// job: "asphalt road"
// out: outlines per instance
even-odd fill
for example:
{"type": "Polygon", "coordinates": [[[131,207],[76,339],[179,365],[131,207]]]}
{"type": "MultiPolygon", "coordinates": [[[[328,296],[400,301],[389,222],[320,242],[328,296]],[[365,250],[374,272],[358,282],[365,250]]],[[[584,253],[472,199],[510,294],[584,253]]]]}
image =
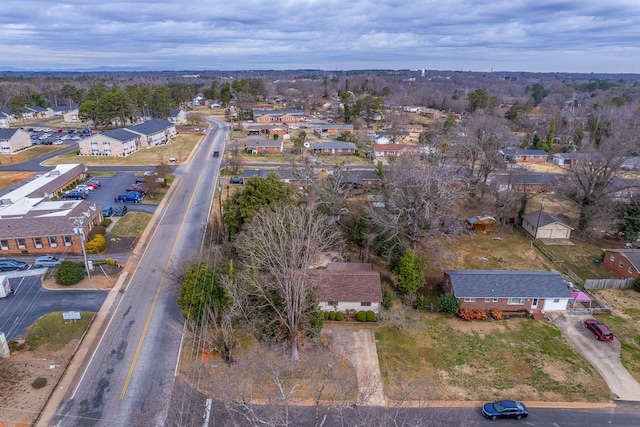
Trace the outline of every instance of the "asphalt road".
{"type": "Polygon", "coordinates": [[[78,373],[78,386],[68,392],[53,420],[61,426],[109,426],[164,425],[174,380],[183,327],[183,321],[176,303],[179,286],[175,276],[189,263],[198,260],[205,226],[211,206],[221,158],[212,158],[213,150],[223,151],[227,127],[217,121],[194,153],[191,162],[175,169],[175,174],[179,179],[175,181],[173,190],[158,216],[158,221],[146,247],[139,259],[134,255],[130,261],[138,264],[124,293],[119,296],[105,332],[97,346],[85,371],[78,373]]]}
{"type": "Polygon", "coordinates": [[[42,288],[42,275],[19,278],[11,278],[10,282],[14,289],[14,294],[0,299],[0,331],[4,332],[8,340],[13,339],[26,333],[25,329],[42,316],[51,312],[60,311],[81,311],[98,312],[108,293],[104,291],[70,290],[60,291],[53,291],[42,288]]]}

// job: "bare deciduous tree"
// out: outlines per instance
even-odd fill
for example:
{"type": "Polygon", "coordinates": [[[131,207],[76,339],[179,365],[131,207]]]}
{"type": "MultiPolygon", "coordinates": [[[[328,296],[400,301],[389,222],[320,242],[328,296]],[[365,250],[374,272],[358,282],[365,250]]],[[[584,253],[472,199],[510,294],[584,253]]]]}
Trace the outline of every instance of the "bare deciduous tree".
{"type": "Polygon", "coordinates": [[[286,330],[291,347],[291,356],[293,360],[298,360],[298,344],[306,326],[305,314],[309,311],[309,304],[316,304],[309,299],[312,291],[306,272],[322,253],[340,244],[342,240],[333,217],[319,214],[315,203],[294,206],[289,204],[277,206],[271,209],[264,209],[257,214],[238,239],[236,245],[247,266],[254,266],[269,275],[266,279],[256,278],[253,282],[257,294],[270,306],[281,326],[286,330]]]}

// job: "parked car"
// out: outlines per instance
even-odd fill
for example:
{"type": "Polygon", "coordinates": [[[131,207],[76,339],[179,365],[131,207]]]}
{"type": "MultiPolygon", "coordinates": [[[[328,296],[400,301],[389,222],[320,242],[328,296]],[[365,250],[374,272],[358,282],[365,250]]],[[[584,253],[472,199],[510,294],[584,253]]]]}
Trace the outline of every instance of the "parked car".
{"type": "Polygon", "coordinates": [[[128,209],[126,205],[119,205],[121,206],[117,206],[114,212],[114,216],[123,216],[127,213],[128,209]]]}
{"type": "Polygon", "coordinates": [[[36,258],[33,265],[35,268],[50,267],[56,267],[65,260],[63,259],[65,258],[59,258],[49,255],[45,256],[41,256],[36,258]]]}
{"type": "Polygon", "coordinates": [[[100,186],[96,183],[91,181],[88,181],[84,183],[84,185],[90,187],[94,189],[94,190],[98,188],[100,186]]]}
{"type": "Polygon", "coordinates": [[[482,406],[482,413],[485,418],[495,420],[498,418],[514,418],[519,420],[528,416],[528,411],[526,407],[523,403],[511,400],[501,400],[499,401],[491,402],[487,403],[482,406]]]}
{"type": "Polygon", "coordinates": [[[142,200],[144,196],[143,194],[137,191],[131,191],[123,195],[119,195],[116,197],[116,201],[120,203],[129,202],[140,203],[142,200]]]}
{"type": "Polygon", "coordinates": [[[0,271],[8,271],[23,270],[27,269],[28,265],[24,262],[19,261],[12,259],[0,259],[0,271]]]}
{"type": "Polygon", "coordinates": [[[103,217],[107,218],[112,216],[114,213],[114,211],[112,207],[111,206],[107,206],[103,208],[103,217]]]}
{"type": "Polygon", "coordinates": [[[135,181],[137,183],[144,183],[145,181],[145,177],[143,176],[136,176],[135,181]]]}
{"type": "Polygon", "coordinates": [[[136,191],[145,194],[148,192],[148,187],[146,184],[142,183],[132,183],[127,189],[126,187],[126,192],[132,192],[136,191]]]}
{"type": "Polygon", "coordinates": [[[591,318],[584,321],[585,327],[592,331],[594,334],[596,339],[603,341],[610,341],[614,339],[613,333],[603,324],[594,318],[591,318]]]}
{"type": "Polygon", "coordinates": [[[82,184],[75,186],[75,190],[89,192],[94,190],[95,189],[91,186],[83,184],[82,184]]]}
{"type": "Polygon", "coordinates": [[[92,184],[98,187],[102,186],[101,185],[101,184],[97,179],[93,178],[85,182],[86,185],[92,184]]]}
{"type": "Polygon", "coordinates": [[[236,176],[234,176],[230,178],[230,183],[235,184],[242,184],[243,182],[243,181],[242,177],[236,176]]]}
{"type": "Polygon", "coordinates": [[[84,199],[86,198],[86,194],[85,192],[73,190],[63,194],[62,197],[64,199],[70,199],[79,200],[84,199]]]}

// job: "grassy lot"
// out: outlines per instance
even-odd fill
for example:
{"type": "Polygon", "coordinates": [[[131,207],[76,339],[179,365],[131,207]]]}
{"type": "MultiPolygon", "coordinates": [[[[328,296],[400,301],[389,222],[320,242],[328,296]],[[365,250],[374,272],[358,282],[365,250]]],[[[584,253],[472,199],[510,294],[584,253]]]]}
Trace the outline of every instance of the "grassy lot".
{"type": "Polygon", "coordinates": [[[602,248],[594,244],[572,239],[573,246],[562,246],[548,245],[544,248],[563,261],[566,266],[583,279],[597,279],[614,278],[601,264],[593,263],[596,258],[600,260],[603,253],[602,248]]]}
{"type": "Polygon", "coordinates": [[[58,146],[48,145],[35,145],[28,148],[12,154],[6,154],[4,153],[0,154],[0,165],[5,165],[23,163],[41,156],[52,152],[58,150],[67,146],[67,145],[58,146]]]}
{"type": "Polygon", "coordinates": [[[636,380],[640,381],[640,293],[632,289],[623,290],[619,289],[608,289],[596,291],[615,307],[612,315],[596,315],[596,317],[610,328],[621,344],[621,362],[629,372],[636,380]]]}
{"type": "Polygon", "coordinates": [[[384,325],[375,332],[377,347],[386,396],[392,399],[401,399],[403,392],[409,391],[412,395],[410,399],[425,398],[425,389],[415,386],[416,382],[427,383],[431,399],[442,400],[489,400],[501,398],[554,401],[599,401],[610,399],[609,389],[597,373],[570,344],[552,324],[526,319],[516,319],[494,322],[469,322],[439,314],[410,312],[404,320],[402,328],[384,325]]]}
{"type": "Polygon", "coordinates": [[[67,321],[63,319],[62,312],[52,312],[37,320],[27,335],[26,342],[30,350],[35,350],[42,346],[46,346],[50,350],[58,350],[62,348],[72,340],[81,338],[93,318],[93,314],[89,312],[81,312],[81,319],[74,321],[67,321]]]}
{"type": "Polygon", "coordinates": [[[34,173],[30,172],[10,172],[0,171],[0,189],[12,187],[17,184],[26,179],[33,177],[34,173]]]}
{"type": "Polygon", "coordinates": [[[140,212],[128,212],[124,217],[120,218],[109,233],[114,236],[131,237],[139,237],[142,233],[150,220],[152,215],[140,212]]]}
{"type": "Polygon", "coordinates": [[[179,134],[171,140],[169,144],[146,149],[142,149],[126,157],[90,156],[79,156],[74,152],[67,153],[47,160],[44,164],[52,166],[63,163],[82,163],[88,166],[151,166],[163,163],[167,163],[170,157],[175,157],[178,163],[186,161],[191,152],[202,136],[194,134],[179,134]]]}

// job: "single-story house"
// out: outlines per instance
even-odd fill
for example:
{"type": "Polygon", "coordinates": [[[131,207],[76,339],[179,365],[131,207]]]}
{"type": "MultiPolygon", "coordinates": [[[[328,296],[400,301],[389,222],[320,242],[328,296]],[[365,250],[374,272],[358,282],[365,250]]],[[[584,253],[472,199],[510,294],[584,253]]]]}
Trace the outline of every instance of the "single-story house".
{"type": "Polygon", "coordinates": [[[20,150],[30,147],[32,144],[31,137],[29,133],[21,129],[15,128],[0,128],[0,153],[7,154],[14,153],[20,150]]]}
{"type": "Polygon", "coordinates": [[[375,157],[398,157],[401,153],[406,152],[418,152],[422,149],[417,145],[409,144],[400,144],[395,143],[391,144],[375,144],[373,148],[375,157]]]}
{"type": "Polygon", "coordinates": [[[344,124],[318,123],[310,126],[313,130],[313,133],[317,136],[321,138],[336,138],[344,134],[352,134],[354,130],[353,124],[344,124]]]}
{"type": "Polygon", "coordinates": [[[246,132],[248,136],[257,136],[262,135],[271,136],[275,134],[282,136],[289,133],[289,125],[280,123],[258,123],[250,122],[244,121],[246,122],[242,122],[241,127],[246,132]]]}
{"type": "Polygon", "coordinates": [[[640,249],[605,249],[605,253],[603,263],[603,267],[619,278],[635,278],[640,277],[640,249]]]}
{"type": "Polygon", "coordinates": [[[571,231],[574,229],[541,209],[524,215],[522,226],[527,233],[531,235],[535,239],[570,239],[571,231]]]}
{"type": "Polygon", "coordinates": [[[53,111],[43,107],[37,106],[31,106],[22,108],[23,118],[38,118],[48,118],[53,117],[53,111]]]}
{"type": "Polygon", "coordinates": [[[346,142],[322,142],[311,145],[314,154],[331,155],[355,155],[357,148],[354,143],[346,142]]]}
{"type": "Polygon", "coordinates": [[[76,105],[67,106],[63,105],[61,106],[53,106],[49,108],[51,110],[53,117],[63,117],[63,121],[66,123],[77,123],[81,121],[78,116],[79,112],[79,107],[76,105]]]}
{"type": "Polygon", "coordinates": [[[176,108],[171,110],[167,119],[170,122],[176,125],[180,125],[188,123],[187,122],[187,112],[180,108],[176,108]]]}
{"type": "Polygon", "coordinates": [[[350,187],[355,190],[359,190],[364,191],[381,185],[381,179],[376,170],[349,170],[341,172],[338,176],[334,175],[334,178],[339,179],[341,187],[350,187]]]}
{"type": "Polygon", "coordinates": [[[289,184],[298,181],[299,178],[297,173],[292,170],[281,169],[273,170],[253,170],[247,169],[243,171],[242,179],[245,185],[249,179],[253,177],[264,179],[270,174],[274,174],[280,178],[284,182],[289,184]]]}
{"type": "Polygon", "coordinates": [[[510,162],[521,163],[542,163],[546,162],[548,156],[547,152],[543,150],[529,149],[522,149],[512,147],[508,148],[504,148],[498,152],[502,155],[504,161],[510,162]]]}
{"type": "Polygon", "coordinates": [[[558,153],[554,154],[552,160],[554,164],[561,166],[568,166],[573,165],[579,163],[591,163],[595,161],[599,162],[604,160],[601,154],[597,153],[573,152],[571,153],[558,153]]]}
{"type": "Polygon", "coordinates": [[[305,117],[303,110],[282,110],[260,109],[253,109],[253,120],[257,123],[269,123],[273,122],[288,123],[295,123],[303,121],[305,117]]]}
{"type": "Polygon", "coordinates": [[[282,154],[284,145],[283,139],[248,139],[244,141],[244,150],[249,152],[253,154],[282,154]]]}
{"type": "Polygon", "coordinates": [[[326,269],[307,270],[308,276],[319,302],[319,308],[324,311],[337,311],[346,312],[346,310],[366,311],[370,310],[378,314],[382,300],[382,292],[380,276],[378,272],[373,269],[371,264],[363,263],[334,262],[327,265],[326,269]]]}
{"type": "Polygon", "coordinates": [[[485,215],[479,216],[474,216],[467,219],[466,223],[468,229],[475,232],[479,232],[496,231],[498,228],[498,224],[496,220],[493,216],[485,215]]]}
{"type": "Polygon", "coordinates": [[[559,274],[546,271],[517,271],[495,270],[444,270],[444,291],[451,294],[459,300],[461,308],[484,310],[498,309],[504,312],[526,310],[533,315],[540,314],[550,311],[559,311],[566,310],[571,297],[571,293],[564,280],[559,274]]]}
{"type": "Polygon", "coordinates": [[[530,173],[518,174],[511,174],[495,175],[489,178],[490,185],[498,191],[507,191],[511,190],[526,193],[554,193],[558,182],[558,175],[547,173],[530,173]]]}

